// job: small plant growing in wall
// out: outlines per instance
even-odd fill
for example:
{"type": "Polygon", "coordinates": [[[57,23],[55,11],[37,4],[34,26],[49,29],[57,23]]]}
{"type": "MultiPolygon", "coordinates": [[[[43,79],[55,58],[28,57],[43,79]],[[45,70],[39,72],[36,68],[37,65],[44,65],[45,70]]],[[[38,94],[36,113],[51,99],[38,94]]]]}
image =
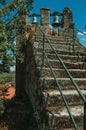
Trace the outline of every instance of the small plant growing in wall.
{"type": "Polygon", "coordinates": [[[7,88],[4,86],[0,89],[2,92],[2,93],[7,92],[7,88]]]}
{"type": "Polygon", "coordinates": [[[4,99],[0,99],[0,118],[2,116],[5,110],[5,103],[4,99]]]}

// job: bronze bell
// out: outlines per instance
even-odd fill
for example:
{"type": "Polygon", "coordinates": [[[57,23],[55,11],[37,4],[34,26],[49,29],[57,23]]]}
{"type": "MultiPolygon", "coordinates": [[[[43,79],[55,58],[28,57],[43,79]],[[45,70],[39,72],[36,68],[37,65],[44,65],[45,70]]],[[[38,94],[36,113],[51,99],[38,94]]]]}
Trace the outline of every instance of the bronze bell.
{"type": "Polygon", "coordinates": [[[54,17],[54,21],[52,25],[53,26],[55,27],[60,26],[59,18],[56,14],[54,17]]]}
{"type": "Polygon", "coordinates": [[[32,24],[37,24],[37,17],[35,15],[33,18],[32,24]]]}

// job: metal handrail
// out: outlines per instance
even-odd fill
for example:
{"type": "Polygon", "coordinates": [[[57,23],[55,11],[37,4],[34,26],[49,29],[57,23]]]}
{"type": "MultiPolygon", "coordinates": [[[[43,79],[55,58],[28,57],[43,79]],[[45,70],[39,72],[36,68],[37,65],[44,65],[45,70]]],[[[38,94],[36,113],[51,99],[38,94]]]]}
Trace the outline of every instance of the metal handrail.
{"type": "MultiPolygon", "coordinates": [[[[65,65],[61,59],[59,55],[55,49],[52,45],[50,41],[44,31],[40,28],[40,29],[43,34],[43,35],[47,40],[50,46],[54,52],[55,54],[57,59],[58,59],[60,63],[63,67],[68,76],[73,84],[79,95],[84,103],[84,130],[86,130],[86,123],[85,125],[86,119],[86,110],[85,112],[86,108],[86,98],[85,97],[81,92],[78,85],[76,83],[73,79],[72,75],[70,73],[65,65]]],[[[48,62],[49,66],[54,78],[55,78],[56,83],[59,89],[61,95],[65,104],[68,111],[70,117],[76,130],[78,130],[77,126],[76,126],[74,121],[70,115],[71,114],[69,109],[65,101],[65,99],[60,86],[59,85],[54,72],[52,72],[53,70],[52,71],[52,67],[49,62],[48,60],[48,62]]],[[[46,53],[45,55],[45,49],[43,49],[44,52],[43,52],[46,58],[47,59],[48,59],[46,53]]]]}

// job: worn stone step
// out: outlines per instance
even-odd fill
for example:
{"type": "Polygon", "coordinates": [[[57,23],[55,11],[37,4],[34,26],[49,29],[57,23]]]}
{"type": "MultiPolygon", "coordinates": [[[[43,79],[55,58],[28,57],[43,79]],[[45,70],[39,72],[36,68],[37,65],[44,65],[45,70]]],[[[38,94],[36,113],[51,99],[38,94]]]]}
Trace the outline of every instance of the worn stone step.
{"type": "MultiPolygon", "coordinates": [[[[63,101],[60,93],[59,90],[46,90],[42,93],[44,94],[45,102],[47,106],[53,106],[64,105],[64,102],[63,101]]],[[[68,102],[68,105],[82,105],[83,103],[83,102],[80,96],[76,90],[63,90],[62,92],[65,97],[67,102],[68,102]]],[[[86,90],[81,90],[81,92],[86,98],[86,90]]]]}
{"type": "MultiPolygon", "coordinates": [[[[50,125],[48,125],[50,128],[50,130],[67,130],[67,129],[71,130],[75,130],[71,121],[69,117],[69,115],[65,107],[61,106],[56,106],[58,107],[48,107],[47,110],[49,111],[48,116],[48,120],[49,120],[48,124],[50,125]]],[[[79,105],[80,106],[70,106],[70,111],[72,114],[74,118],[78,128],[80,130],[80,129],[83,130],[83,114],[84,116],[83,111],[83,106],[79,105]]]]}
{"type": "Polygon", "coordinates": [[[68,62],[74,62],[72,63],[79,62],[84,62],[85,60],[85,56],[72,55],[62,55],[60,54],[61,59],[68,62]]]}
{"type": "MultiPolygon", "coordinates": [[[[52,46],[56,49],[67,50],[65,51],[69,50],[67,51],[73,51],[73,45],[72,44],[68,44],[68,45],[63,43],[62,45],[61,42],[59,42],[56,44],[52,43],[52,46]]],[[[43,48],[43,42],[34,42],[34,44],[37,44],[37,45],[40,49],[43,48]],[[38,44],[38,43],[39,43],[40,44],[38,44]]],[[[81,48],[81,46],[74,46],[74,48],[77,52],[79,50],[84,51],[84,48],[81,48]]],[[[44,49],[51,49],[51,45],[50,47],[49,43],[45,43],[44,47],[46,48],[44,49]]]]}
{"type": "MultiPolygon", "coordinates": [[[[38,42],[34,42],[34,48],[35,48],[37,52],[42,52],[43,50],[43,45],[41,45],[42,43],[41,44],[38,42]]],[[[71,49],[72,50],[66,49],[67,50],[62,49],[64,50],[57,48],[55,48],[58,53],[61,54],[68,54],[72,53],[73,50],[71,49]]],[[[51,49],[52,48],[47,46],[50,46],[46,44],[45,51],[47,54],[48,52],[52,54],[53,53],[55,52],[51,49]]]]}
{"type": "MultiPolygon", "coordinates": [[[[78,53],[79,50],[75,52],[71,51],[73,50],[68,50],[56,49],[57,53],[60,55],[75,55],[79,56],[77,55],[81,56],[85,56],[86,58],[86,53],[84,51],[82,52],[83,51],[79,52],[78,53]]],[[[52,50],[48,48],[48,49],[45,50],[46,53],[54,54],[56,53],[52,50]]],[[[36,47],[36,52],[41,52],[42,54],[43,48],[36,47]]],[[[33,45],[36,46],[38,45],[33,45]]]]}
{"type": "MultiPolygon", "coordinates": [[[[55,128],[54,129],[51,127],[50,129],[48,126],[47,130],[71,130],[75,130],[74,126],[73,128],[60,128],[62,129],[58,128],[59,129],[55,128]]],[[[82,126],[79,126],[78,130],[83,130],[83,125],[82,127],[80,127],[82,126]]]]}
{"type": "MultiPolygon", "coordinates": [[[[63,61],[64,65],[68,68],[66,69],[86,69],[86,62],[75,62],[77,63],[63,61]]],[[[49,58],[49,63],[51,64],[52,68],[63,69],[63,67],[59,61],[57,60],[50,60],[49,58]]],[[[37,58],[37,62],[38,66],[42,66],[42,60],[38,59],[37,58]]],[[[45,64],[44,62],[45,66],[45,67],[49,67],[49,65],[47,61],[45,59],[45,64]]]]}
{"type": "MultiPolygon", "coordinates": [[[[70,68],[75,69],[86,69],[86,64],[85,57],[83,57],[81,62],[79,58],[79,60],[74,62],[70,59],[71,60],[67,59],[69,60],[65,59],[62,59],[65,65],[68,69],[72,69],[70,68]]],[[[48,58],[48,59],[51,64],[53,68],[63,68],[60,63],[58,59],[52,59],[48,58]]],[[[43,58],[40,59],[38,56],[37,61],[38,65],[40,66],[42,62],[42,60],[43,58]]],[[[48,64],[45,57],[45,66],[48,67],[48,64]]]]}
{"type": "MultiPolygon", "coordinates": [[[[75,54],[76,53],[76,54],[79,54],[82,55],[82,56],[85,55],[86,56],[86,48],[80,46],[80,45],[77,46],[77,45],[75,46],[77,49],[75,49],[75,51],[73,52],[73,46],[71,46],[69,47],[69,45],[65,45],[63,41],[63,44],[59,42],[58,44],[55,45],[55,43],[53,42],[52,45],[54,45],[55,47],[54,47],[56,49],[57,48],[58,51],[58,53],[63,52],[63,53],[60,54],[72,53],[72,54],[75,54]],[[66,49],[66,46],[68,49],[66,49]],[[64,50],[61,50],[61,49],[64,49],[64,50]],[[58,46],[58,48],[56,46],[58,46]],[[65,47],[65,49],[63,47],[65,47]],[[64,50],[66,50],[64,51],[64,50]],[[68,51],[67,51],[68,50],[68,51]]],[[[42,42],[36,41],[34,42],[34,45],[38,49],[39,52],[41,50],[42,51],[43,48],[43,43],[42,42]]],[[[53,52],[49,46],[49,43],[47,43],[47,40],[45,44],[46,52],[53,52]],[[50,49],[49,48],[50,48],[50,49]]]]}
{"type": "MultiPolygon", "coordinates": [[[[75,128],[61,128],[63,129],[58,129],[59,130],[75,130],[75,128]]],[[[58,130],[56,129],[58,128],[54,129],[50,128],[46,130],[58,130]]],[[[79,130],[83,130],[83,126],[82,128],[77,129],[79,130]]]]}
{"type": "MultiPolygon", "coordinates": [[[[73,78],[86,78],[86,69],[70,69],[68,70],[73,78]]],[[[68,76],[68,75],[64,69],[60,69],[52,68],[52,69],[54,72],[56,76],[56,78],[65,78],[63,77],[67,78],[68,76]]],[[[52,77],[52,71],[51,73],[50,68],[46,68],[44,67],[41,72],[41,76],[45,76],[45,78],[48,77],[52,77]]],[[[40,68],[39,69],[40,71],[40,68]]]]}
{"type": "MultiPolygon", "coordinates": [[[[82,62],[78,62],[72,63],[74,62],[69,62],[63,61],[64,65],[69,69],[85,69],[86,68],[86,64],[82,62]]],[[[57,60],[49,60],[49,61],[51,64],[53,68],[63,68],[63,67],[59,61],[57,60]]],[[[47,60],[45,63],[45,66],[48,66],[47,60]]]]}
{"type": "MultiPolygon", "coordinates": [[[[57,88],[56,81],[53,79],[55,78],[49,77],[44,78],[46,77],[42,78],[44,77],[40,78],[41,81],[43,85],[44,90],[45,89],[56,89],[57,88]]],[[[57,78],[57,82],[58,81],[60,85],[62,90],[66,90],[71,89],[71,90],[75,89],[74,85],[72,83],[69,78],[57,78]]],[[[73,78],[79,87],[81,89],[82,89],[86,90],[86,78],[73,78]]]]}
{"type": "MultiPolygon", "coordinates": [[[[86,62],[78,62],[72,63],[74,62],[69,62],[63,61],[64,65],[69,69],[86,69],[86,62]]],[[[59,61],[57,60],[49,60],[49,61],[53,68],[63,68],[63,67],[59,61]]],[[[45,66],[49,66],[46,60],[45,62],[45,66]]]]}
{"type": "MultiPolygon", "coordinates": [[[[79,56],[81,55],[77,56],[79,55],[73,55],[69,54],[65,55],[59,54],[60,58],[65,61],[70,62],[74,62],[72,63],[80,61],[84,62],[85,58],[85,56],[79,56]]],[[[48,51],[47,56],[49,59],[56,59],[56,55],[53,53],[49,53],[48,51]]],[[[37,52],[36,55],[38,59],[42,59],[43,55],[42,52],[37,52]]]]}
{"type": "MultiPolygon", "coordinates": [[[[60,43],[63,44],[72,44],[81,46],[79,43],[79,41],[75,41],[71,38],[66,38],[65,40],[65,37],[61,36],[47,36],[50,42],[56,44],[60,43]]],[[[36,41],[43,41],[43,35],[39,35],[42,33],[38,34],[36,32],[35,38],[36,36],[36,41]]],[[[46,43],[47,39],[45,36],[45,41],[46,43]]]]}
{"type": "MultiPolygon", "coordinates": [[[[75,128],[61,128],[63,129],[58,129],[61,130],[75,130],[75,128]]],[[[79,127],[78,130],[83,130],[83,126],[81,127],[79,127]]],[[[52,129],[53,130],[58,130],[56,129],[52,129]]],[[[51,130],[51,129],[50,129],[50,130],[51,130]]]]}
{"type": "MultiPolygon", "coordinates": [[[[48,36],[49,39],[51,43],[56,44],[58,44],[63,45],[61,44],[66,45],[70,46],[69,45],[75,46],[79,46],[80,48],[80,50],[85,50],[85,49],[81,44],[80,46],[79,41],[74,41],[72,40],[74,39],[70,38],[65,39],[64,37],[60,36],[48,36]]],[[[36,35],[35,41],[38,42],[43,42],[43,36],[41,35],[36,35]]],[[[48,42],[48,41],[45,37],[45,42],[48,42]]],[[[74,48],[76,52],[76,48],[74,46],[74,48]]],[[[47,43],[45,43],[45,44],[46,44],[47,43]]]]}
{"type": "MultiPolygon", "coordinates": [[[[56,42],[61,41],[63,41],[61,42],[65,41],[65,38],[62,36],[47,36],[47,38],[45,37],[45,41],[48,37],[48,39],[52,42],[53,41],[58,41],[56,42]]],[[[44,35],[37,34],[37,32],[35,36],[37,40],[42,40],[44,38],[42,36],[44,35]]],[[[70,41],[73,41],[71,38],[70,41]]]]}

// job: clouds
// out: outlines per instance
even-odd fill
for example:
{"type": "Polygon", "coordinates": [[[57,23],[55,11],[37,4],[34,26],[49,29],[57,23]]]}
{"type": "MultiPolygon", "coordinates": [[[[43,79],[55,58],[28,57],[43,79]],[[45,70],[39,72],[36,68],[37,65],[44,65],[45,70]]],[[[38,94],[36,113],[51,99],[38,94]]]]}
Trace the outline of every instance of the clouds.
{"type": "Polygon", "coordinates": [[[79,37],[80,41],[85,42],[86,42],[86,38],[80,38],[79,37]]]}
{"type": "Polygon", "coordinates": [[[82,33],[80,32],[77,33],[77,37],[79,38],[81,44],[85,46],[86,48],[86,34],[85,36],[86,32],[86,31],[82,33]]]}
{"type": "Polygon", "coordinates": [[[79,32],[78,31],[77,35],[81,36],[85,35],[83,34],[79,32]]]}
{"type": "Polygon", "coordinates": [[[76,34],[82,36],[85,34],[86,34],[86,30],[85,32],[81,32],[83,33],[79,32],[76,34]]]}

